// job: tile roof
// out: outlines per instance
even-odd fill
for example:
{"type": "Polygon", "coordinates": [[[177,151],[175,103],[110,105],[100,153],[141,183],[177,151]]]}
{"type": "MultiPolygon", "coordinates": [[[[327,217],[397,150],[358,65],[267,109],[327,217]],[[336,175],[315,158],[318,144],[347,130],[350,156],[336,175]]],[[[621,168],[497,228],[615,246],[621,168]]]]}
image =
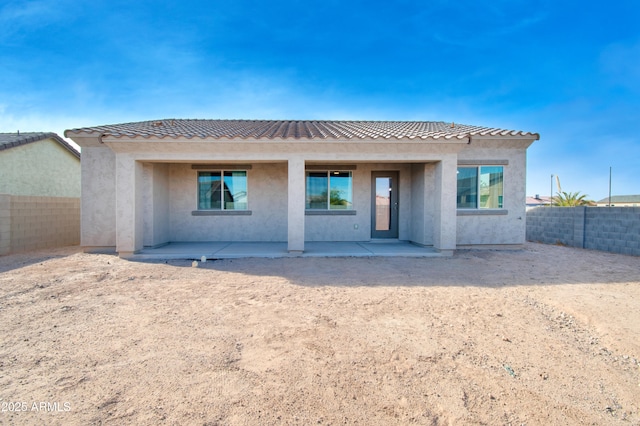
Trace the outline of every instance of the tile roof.
{"type": "Polygon", "coordinates": [[[526,199],[526,204],[529,205],[537,205],[550,204],[550,197],[548,196],[541,196],[535,197],[527,196],[526,199]]]}
{"type": "Polygon", "coordinates": [[[29,132],[25,133],[0,133],[0,151],[35,142],[48,139],[53,139],[78,158],[80,158],[80,153],[72,146],[55,133],[51,132],[29,132]]]}
{"type": "Polygon", "coordinates": [[[126,123],[67,130],[64,136],[72,136],[83,132],[118,138],[133,137],[176,138],[180,137],[193,138],[239,138],[274,139],[278,138],[311,139],[388,139],[392,138],[401,139],[428,139],[462,139],[472,136],[528,136],[538,139],[539,135],[534,133],[452,123],[427,121],[360,121],[290,120],[217,120],[195,119],[165,119],[160,120],[126,123]]]}
{"type": "MultiPolygon", "coordinates": [[[[640,203],[640,195],[619,195],[617,196],[611,196],[611,203],[640,203]]],[[[609,202],[609,198],[607,197],[602,199],[597,202],[598,204],[603,203],[607,203],[609,202]]]]}

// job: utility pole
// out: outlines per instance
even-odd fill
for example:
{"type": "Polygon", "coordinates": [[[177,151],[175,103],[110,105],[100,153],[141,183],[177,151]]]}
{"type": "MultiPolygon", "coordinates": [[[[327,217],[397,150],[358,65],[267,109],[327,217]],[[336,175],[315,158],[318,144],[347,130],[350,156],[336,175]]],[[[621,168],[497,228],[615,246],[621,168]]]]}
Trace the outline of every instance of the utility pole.
{"type": "Polygon", "coordinates": [[[554,176],[555,175],[551,174],[550,195],[550,207],[554,206],[553,205],[553,200],[552,202],[553,196],[553,180],[554,176]]]}

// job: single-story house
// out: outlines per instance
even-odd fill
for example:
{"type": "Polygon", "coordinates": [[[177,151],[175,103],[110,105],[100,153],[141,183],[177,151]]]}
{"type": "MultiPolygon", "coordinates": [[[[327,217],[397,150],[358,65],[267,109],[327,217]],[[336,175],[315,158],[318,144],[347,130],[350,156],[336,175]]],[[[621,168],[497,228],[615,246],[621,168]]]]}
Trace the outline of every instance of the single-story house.
{"type": "Polygon", "coordinates": [[[80,153],[71,145],[55,133],[49,132],[18,132],[14,133],[0,133],[0,194],[7,194],[24,196],[80,197],[80,153]]]}
{"type": "Polygon", "coordinates": [[[640,206],[640,194],[638,195],[618,195],[605,198],[602,199],[596,202],[597,207],[606,207],[610,206],[615,207],[636,207],[640,206]]]}
{"type": "Polygon", "coordinates": [[[527,195],[526,200],[526,210],[531,210],[529,209],[545,206],[550,206],[551,204],[551,197],[547,196],[541,196],[537,193],[534,197],[528,196],[527,195]]]}
{"type": "Polygon", "coordinates": [[[80,201],[81,187],[80,178],[81,170],[80,152],[54,132],[16,132],[14,133],[0,133],[0,255],[29,250],[79,244],[80,240],[80,201]]]}
{"type": "Polygon", "coordinates": [[[366,241],[385,239],[410,241],[449,254],[458,247],[497,245],[519,245],[525,242],[525,198],[526,150],[540,135],[533,133],[441,122],[233,120],[205,120],[165,119],[66,130],[65,135],[82,147],[82,246],[88,249],[114,249],[122,256],[131,255],[146,247],[156,247],[171,242],[227,241],[236,242],[287,242],[289,252],[303,252],[307,241],[366,241]]]}

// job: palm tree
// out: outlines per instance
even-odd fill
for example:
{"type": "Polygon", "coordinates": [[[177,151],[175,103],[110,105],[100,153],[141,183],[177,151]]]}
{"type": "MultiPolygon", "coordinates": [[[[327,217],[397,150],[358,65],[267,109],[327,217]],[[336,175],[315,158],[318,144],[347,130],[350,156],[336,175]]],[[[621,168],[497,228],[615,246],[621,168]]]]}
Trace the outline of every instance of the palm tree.
{"type": "Polygon", "coordinates": [[[593,205],[594,202],[586,199],[587,194],[582,194],[578,191],[573,193],[574,192],[566,192],[558,192],[556,196],[552,198],[552,202],[554,206],[566,207],[585,206],[593,205]]]}

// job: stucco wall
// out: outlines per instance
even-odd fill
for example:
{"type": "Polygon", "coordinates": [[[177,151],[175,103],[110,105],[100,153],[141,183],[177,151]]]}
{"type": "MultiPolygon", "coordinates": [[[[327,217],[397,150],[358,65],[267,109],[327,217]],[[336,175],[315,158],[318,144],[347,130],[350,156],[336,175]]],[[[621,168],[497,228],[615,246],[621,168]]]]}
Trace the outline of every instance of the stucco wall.
{"type": "Polygon", "coordinates": [[[0,151],[0,193],[29,196],[80,197],[80,160],[54,140],[48,139],[27,144],[0,151]]]}
{"type": "Polygon", "coordinates": [[[161,245],[170,241],[170,192],[169,165],[160,163],[145,163],[143,166],[143,183],[142,187],[143,193],[143,245],[147,247],[152,247],[161,245]]]}
{"type": "Polygon", "coordinates": [[[434,208],[435,186],[434,188],[435,176],[435,163],[428,163],[426,164],[414,164],[411,169],[411,198],[412,208],[410,213],[411,227],[410,240],[418,244],[425,245],[433,245],[434,208]]]}
{"type": "Polygon", "coordinates": [[[504,182],[503,207],[502,211],[489,212],[480,210],[470,211],[458,211],[457,224],[457,245],[516,245],[523,244],[525,240],[526,222],[526,148],[518,148],[516,141],[513,142],[514,148],[499,148],[491,141],[474,142],[477,147],[464,150],[459,153],[458,160],[473,160],[486,161],[486,165],[491,165],[492,160],[507,160],[509,165],[504,165],[504,182]]]}
{"type": "Polygon", "coordinates": [[[411,166],[407,164],[390,164],[377,163],[373,164],[357,164],[356,169],[352,171],[353,181],[353,204],[356,215],[335,216],[327,215],[307,215],[305,219],[305,241],[367,241],[371,239],[371,175],[373,171],[399,171],[399,218],[398,227],[399,239],[406,240],[410,239],[412,197],[411,196],[411,166]]]}
{"type": "Polygon", "coordinates": [[[15,196],[0,193],[0,254],[71,245],[77,245],[80,241],[80,202],[79,198],[55,197],[15,196]]]}
{"type": "MultiPolygon", "coordinates": [[[[446,185],[440,190],[440,181],[437,177],[440,162],[422,164],[394,163],[358,164],[353,173],[353,191],[355,215],[305,215],[305,241],[368,241],[371,237],[371,175],[372,171],[395,170],[400,172],[399,195],[399,239],[412,241],[427,246],[434,244],[436,222],[456,221],[458,245],[505,244],[523,244],[525,231],[524,208],[517,207],[524,195],[524,153],[511,149],[505,156],[505,151],[482,153],[480,158],[499,158],[510,163],[504,167],[504,198],[506,215],[475,215],[437,218],[440,209],[437,197],[455,197],[455,185],[446,185]]],[[[191,213],[197,209],[197,171],[188,163],[171,164],[142,163],[142,214],[144,247],[155,246],[172,241],[287,241],[287,163],[253,163],[248,172],[249,206],[252,215],[228,216],[221,215],[195,216],[191,213]]],[[[83,228],[83,246],[115,246],[115,219],[112,208],[101,208],[102,204],[93,202],[87,205],[88,214],[82,218],[89,224],[83,228]]],[[[115,199],[115,189],[107,176],[113,172],[113,155],[101,148],[88,148],[85,157],[86,164],[96,163],[93,173],[100,171],[104,179],[88,181],[83,189],[104,200],[115,199]]]]}
{"type": "Polygon", "coordinates": [[[251,215],[231,216],[214,215],[210,216],[193,216],[192,211],[197,210],[197,170],[193,170],[190,164],[173,164],[169,165],[170,187],[169,194],[170,212],[170,241],[287,241],[287,163],[256,163],[247,171],[248,183],[248,202],[251,215]]]}
{"type": "Polygon", "coordinates": [[[153,200],[154,204],[153,245],[156,245],[164,243],[170,240],[170,191],[169,168],[169,164],[154,164],[153,200]]]}
{"type": "Polygon", "coordinates": [[[82,186],[81,209],[82,213],[81,222],[81,246],[89,248],[116,247],[116,230],[115,207],[116,203],[115,188],[116,181],[115,174],[115,155],[108,147],[84,147],[82,151],[82,186]]]}
{"type": "MultiPolygon", "coordinates": [[[[197,170],[193,170],[190,164],[172,164],[168,166],[170,187],[168,197],[170,232],[166,241],[287,241],[287,185],[288,173],[286,163],[254,163],[247,173],[248,177],[249,209],[252,215],[228,216],[223,215],[195,216],[191,213],[197,209],[197,170]]],[[[399,238],[405,240],[412,239],[412,181],[410,164],[358,164],[353,173],[353,198],[355,215],[305,215],[305,241],[368,241],[371,237],[371,171],[400,170],[399,193],[400,197],[399,238]]],[[[150,213],[150,201],[145,195],[145,233],[151,232],[154,215],[150,213]]],[[[145,165],[145,182],[151,182],[152,165],[145,165]]],[[[145,247],[163,242],[145,235],[145,247]]],[[[155,196],[156,206],[153,211],[162,205],[155,196]]]]}

